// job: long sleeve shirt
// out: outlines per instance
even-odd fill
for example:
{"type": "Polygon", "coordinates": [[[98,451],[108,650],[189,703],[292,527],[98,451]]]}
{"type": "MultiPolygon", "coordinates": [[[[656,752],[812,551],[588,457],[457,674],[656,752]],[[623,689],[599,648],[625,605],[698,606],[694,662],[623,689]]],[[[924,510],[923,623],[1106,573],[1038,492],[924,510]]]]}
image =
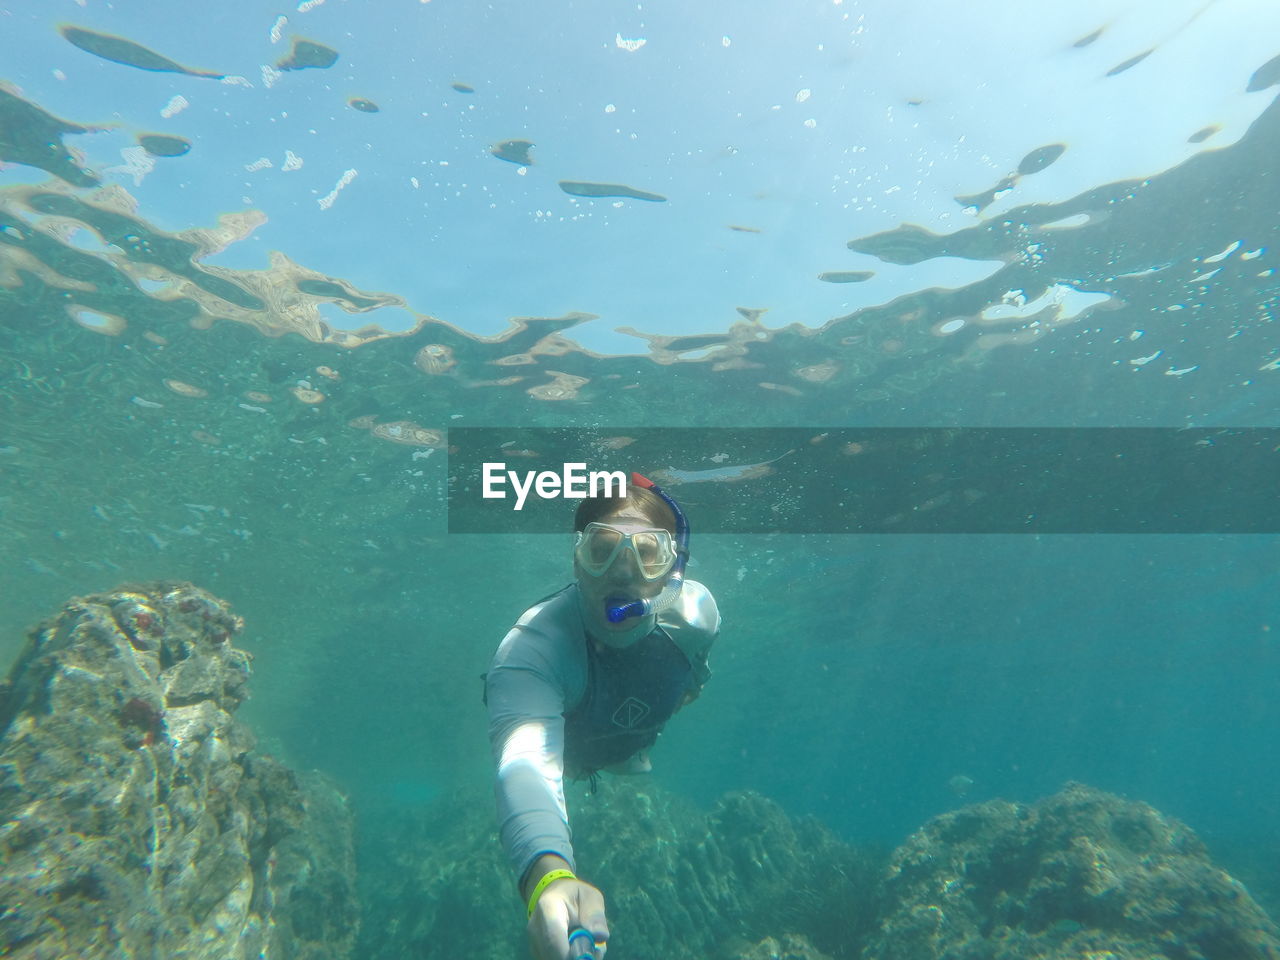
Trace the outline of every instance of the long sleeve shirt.
{"type": "MultiPolygon", "coordinates": [[[[573,584],[526,610],[504,638],[494,656],[485,681],[490,740],[497,768],[495,785],[501,841],[517,878],[521,878],[538,856],[552,852],[574,865],[569,819],[564,796],[566,716],[572,714],[604,680],[592,654],[580,610],[577,584],[573,584]]],[[[721,625],[714,598],[703,584],[686,580],[675,604],[658,614],[654,630],[640,641],[675,648],[687,663],[691,694],[696,694],[711,676],[707,657],[721,625]]],[[[624,706],[634,710],[630,697],[624,706]]]]}

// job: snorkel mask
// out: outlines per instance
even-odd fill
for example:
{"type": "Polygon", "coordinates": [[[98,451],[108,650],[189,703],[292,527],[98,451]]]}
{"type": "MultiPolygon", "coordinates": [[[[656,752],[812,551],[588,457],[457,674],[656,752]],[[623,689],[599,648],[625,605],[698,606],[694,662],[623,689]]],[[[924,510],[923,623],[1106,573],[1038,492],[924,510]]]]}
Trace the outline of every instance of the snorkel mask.
{"type": "Polygon", "coordinates": [[[647,489],[656,495],[671,509],[676,521],[676,533],[673,541],[669,530],[648,528],[627,532],[606,524],[590,523],[579,533],[575,547],[575,557],[584,571],[593,576],[602,576],[619,557],[623,550],[630,550],[642,577],[650,583],[670,574],[667,584],[658,596],[609,605],[606,616],[610,623],[620,623],[628,619],[655,614],[674,604],[681,591],[688,556],[689,526],[679,505],[656,484],[634,471],[631,476],[632,485],[647,489]]]}
{"type": "Polygon", "coordinates": [[[675,543],[669,531],[659,528],[646,528],[628,532],[611,524],[591,522],[578,534],[575,549],[575,558],[584,571],[594,577],[603,576],[616,561],[623,551],[629,551],[642,578],[650,582],[661,579],[672,569],[676,558],[675,543]]]}

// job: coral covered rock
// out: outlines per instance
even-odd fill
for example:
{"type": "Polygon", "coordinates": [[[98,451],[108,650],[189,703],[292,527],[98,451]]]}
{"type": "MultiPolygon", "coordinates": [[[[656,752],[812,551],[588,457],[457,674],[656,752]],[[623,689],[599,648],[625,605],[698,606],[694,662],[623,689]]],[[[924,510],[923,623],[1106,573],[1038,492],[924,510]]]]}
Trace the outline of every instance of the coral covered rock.
{"type": "Polygon", "coordinates": [[[64,958],[167,957],[218,960],[258,957],[300,960],[349,957],[359,923],[354,891],[351,816],[342,797],[315,777],[304,784],[279,762],[253,753],[252,735],[231,716],[247,694],[251,657],[230,643],[242,624],[224,603],[188,584],[160,583],[77,599],[32,632],[0,696],[0,955],[28,960],[64,958]]]}
{"type": "Polygon", "coordinates": [[[360,853],[360,884],[365,910],[358,956],[371,958],[432,957],[447,944],[475,944],[482,939],[484,952],[473,955],[509,958],[528,956],[525,941],[525,915],[516,885],[499,844],[491,798],[464,791],[421,810],[379,812],[377,831],[363,829],[360,853]]]}
{"type": "MultiPolygon", "coordinates": [[[[574,803],[573,826],[580,876],[605,892],[610,918],[609,960],[662,957],[668,960],[734,960],[769,956],[770,949],[791,960],[856,957],[860,932],[871,918],[877,861],[844,845],[813,819],[791,820],[778,805],[752,792],[726,795],[708,815],[649,784],[604,780],[598,793],[574,803]]],[[[490,803],[461,795],[395,824],[384,821],[384,840],[369,838],[361,871],[370,906],[362,953],[369,956],[426,956],[440,944],[465,942],[481,929],[489,956],[524,956],[524,913],[499,845],[490,803]]]]}
{"type": "Polygon", "coordinates": [[[794,934],[786,934],[778,939],[770,937],[736,951],[724,954],[725,960],[831,960],[826,955],[816,950],[805,937],[794,934]]]}
{"type": "Polygon", "coordinates": [[[1128,960],[1280,960],[1276,928],[1241,885],[1210,862],[1203,844],[1187,827],[1147,806],[1074,783],[1031,807],[997,800],[937,817],[918,831],[894,853],[884,885],[881,927],[866,947],[863,960],[1009,960],[1033,957],[1049,960],[1090,957],[1128,960]]]}
{"type": "MultiPolygon", "coordinates": [[[[727,794],[706,814],[649,783],[603,781],[599,793],[571,801],[579,875],[605,892],[610,920],[609,960],[661,957],[671,960],[1098,960],[1280,960],[1275,927],[1242,886],[1209,861],[1203,845],[1187,827],[1147,806],[1075,784],[1031,806],[992,800],[932,819],[886,860],[842,844],[816,820],[789,817],[777,804],[751,792],[727,794]]],[[[489,803],[461,794],[398,823],[384,820],[363,872],[370,907],[363,952],[367,956],[427,956],[441,944],[463,942],[481,929],[489,956],[523,956],[524,914],[501,854],[489,803]]]]}
{"type": "Polygon", "coordinates": [[[574,827],[582,867],[610,898],[614,940],[630,956],[697,957],[738,956],[736,945],[803,931],[823,952],[839,957],[856,956],[855,948],[873,915],[874,859],[838,841],[832,833],[812,818],[791,819],[778,804],[754,792],[733,792],[722,797],[708,815],[698,813],[650,786],[618,781],[595,800],[581,804],[574,827]]]}

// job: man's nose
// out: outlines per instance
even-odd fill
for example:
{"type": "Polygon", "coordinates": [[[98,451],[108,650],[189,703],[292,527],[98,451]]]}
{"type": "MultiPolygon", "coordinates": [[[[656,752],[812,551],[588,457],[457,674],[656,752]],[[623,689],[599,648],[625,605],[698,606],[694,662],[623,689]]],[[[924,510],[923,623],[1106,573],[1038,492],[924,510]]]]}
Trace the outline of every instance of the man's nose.
{"type": "Polygon", "coordinates": [[[609,579],[615,582],[632,581],[638,578],[640,573],[638,564],[633,553],[630,549],[623,549],[615,559],[609,570],[609,579]]]}

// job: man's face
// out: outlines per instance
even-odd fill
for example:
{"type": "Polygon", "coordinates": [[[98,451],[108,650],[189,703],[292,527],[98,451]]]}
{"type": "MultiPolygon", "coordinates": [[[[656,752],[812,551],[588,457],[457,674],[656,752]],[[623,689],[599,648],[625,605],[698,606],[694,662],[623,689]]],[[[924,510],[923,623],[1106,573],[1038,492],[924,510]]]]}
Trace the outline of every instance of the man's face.
{"type": "MultiPolygon", "coordinates": [[[[659,595],[669,579],[669,574],[656,580],[646,580],[642,575],[632,549],[624,549],[619,551],[607,569],[597,576],[584,569],[575,557],[574,570],[592,631],[596,633],[622,633],[635,629],[636,621],[632,619],[619,623],[610,623],[607,618],[607,606],[635,600],[652,598],[659,595]]],[[[654,524],[637,509],[627,505],[597,520],[627,534],[653,529],[654,524]]]]}

